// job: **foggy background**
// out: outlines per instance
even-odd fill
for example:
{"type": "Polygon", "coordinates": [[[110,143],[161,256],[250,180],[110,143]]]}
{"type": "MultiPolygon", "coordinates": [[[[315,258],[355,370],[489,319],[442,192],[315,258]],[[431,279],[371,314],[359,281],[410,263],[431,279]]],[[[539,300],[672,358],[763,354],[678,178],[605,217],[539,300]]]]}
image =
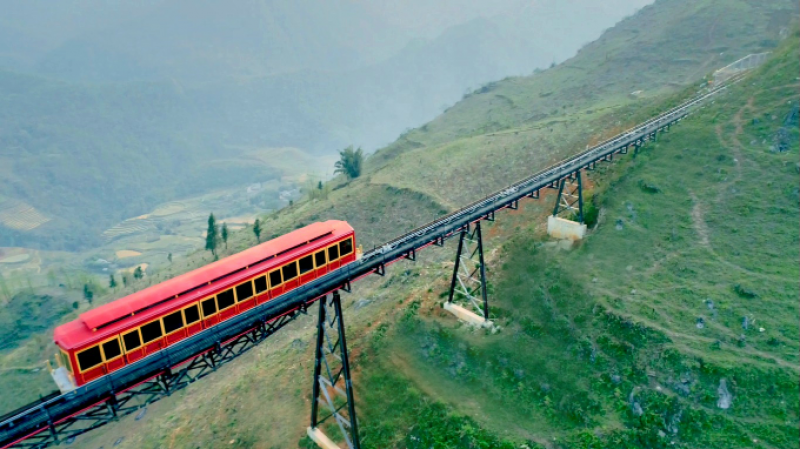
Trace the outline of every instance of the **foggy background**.
{"type": "Polygon", "coordinates": [[[101,232],[121,220],[143,214],[164,201],[281,177],[270,162],[255,164],[246,155],[249,150],[293,147],[313,157],[330,155],[350,144],[372,151],[394,140],[403,131],[423,124],[482,84],[509,76],[526,75],[572,56],[581,47],[649,0],[518,0],[470,1],[242,0],[227,2],[205,0],[1,0],[0,12],[0,245],[76,250],[102,244],[101,232]],[[1,217],[3,208],[32,209],[43,224],[27,229],[1,217]]]}

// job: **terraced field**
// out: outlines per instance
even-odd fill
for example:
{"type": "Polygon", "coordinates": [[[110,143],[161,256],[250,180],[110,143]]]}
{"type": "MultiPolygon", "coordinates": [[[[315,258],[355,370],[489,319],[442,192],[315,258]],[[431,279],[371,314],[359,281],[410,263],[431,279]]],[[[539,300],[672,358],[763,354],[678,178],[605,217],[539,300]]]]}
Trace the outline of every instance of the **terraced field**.
{"type": "Polygon", "coordinates": [[[32,206],[24,202],[0,197],[0,224],[12,229],[23,231],[30,231],[52,220],[32,206]]]}

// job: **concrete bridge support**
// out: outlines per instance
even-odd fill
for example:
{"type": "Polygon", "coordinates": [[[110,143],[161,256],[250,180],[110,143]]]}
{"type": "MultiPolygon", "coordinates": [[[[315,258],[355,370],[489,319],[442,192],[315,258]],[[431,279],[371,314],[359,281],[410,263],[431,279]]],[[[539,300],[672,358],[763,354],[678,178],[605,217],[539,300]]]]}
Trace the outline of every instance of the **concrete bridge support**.
{"type": "Polygon", "coordinates": [[[458,319],[477,326],[493,328],[493,324],[489,319],[489,312],[486,285],[486,278],[481,229],[481,222],[477,221],[470,233],[469,226],[461,230],[448,301],[444,305],[444,309],[454,314],[458,319]],[[465,304],[460,306],[456,301],[465,304]]]}
{"type": "Polygon", "coordinates": [[[577,170],[575,173],[559,181],[559,189],[554,208],[553,213],[548,219],[548,223],[547,230],[549,235],[555,238],[562,239],[579,240],[584,238],[586,233],[587,227],[584,223],[582,184],[581,171],[577,170]]]}
{"type": "Polygon", "coordinates": [[[318,333],[316,343],[313,390],[312,397],[311,423],[307,430],[308,435],[321,449],[339,449],[340,447],[323,432],[319,425],[330,418],[333,418],[348,449],[360,449],[360,444],[348,356],[340,296],[337,290],[319,301],[318,333]],[[320,404],[327,410],[320,412],[320,404]],[[326,412],[327,416],[319,417],[326,412]]]}

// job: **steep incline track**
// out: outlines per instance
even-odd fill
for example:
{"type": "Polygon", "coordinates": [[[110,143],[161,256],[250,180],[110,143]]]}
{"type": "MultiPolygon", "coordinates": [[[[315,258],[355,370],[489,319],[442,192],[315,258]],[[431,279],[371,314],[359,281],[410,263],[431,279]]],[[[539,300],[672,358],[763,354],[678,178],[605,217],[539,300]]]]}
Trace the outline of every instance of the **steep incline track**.
{"type": "Polygon", "coordinates": [[[741,78],[735,78],[727,84],[708,91],[656,117],[615,136],[573,157],[569,158],[452,213],[442,217],[388,242],[376,249],[367,253],[359,260],[273,300],[113,373],[83,386],[70,393],[46,398],[12,413],[0,422],[0,447],[46,447],[58,443],[60,439],[72,437],[91,430],[138,409],[128,403],[134,395],[148,395],[149,403],[214,371],[218,365],[237,356],[270,335],[325,294],[338,289],[349,290],[352,282],[373,273],[382,272],[390,264],[404,258],[413,258],[416,251],[449,238],[471,223],[493,216],[496,211],[512,206],[525,197],[535,197],[539,191],[580,170],[601,161],[610,161],[615,153],[626,153],[629,147],[638,146],[656,137],[657,133],[678,122],[741,78]],[[135,390],[145,384],[144,392],[135,390]]]}

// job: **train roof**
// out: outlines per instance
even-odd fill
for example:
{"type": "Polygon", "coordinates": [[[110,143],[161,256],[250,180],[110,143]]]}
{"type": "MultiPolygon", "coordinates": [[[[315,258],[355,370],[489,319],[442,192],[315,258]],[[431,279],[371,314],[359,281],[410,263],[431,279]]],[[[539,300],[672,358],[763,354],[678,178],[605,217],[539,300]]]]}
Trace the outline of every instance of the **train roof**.
{"type": "Polygon", "coordinates": [[[54,333],[54,339],[64,347],[73,347],[87,336],[102,328],[149,309],[161,309],[160,305],[168,306],[169,301],[181,295],[276,256],[283,254],[316,240],[329,236],[341,236],[354,231],[346,221],[330,220],[325,222],[314,223],[225,258],[147,288],[88,311],[81,314],[78,319],[57,327],[54,333]]]}

